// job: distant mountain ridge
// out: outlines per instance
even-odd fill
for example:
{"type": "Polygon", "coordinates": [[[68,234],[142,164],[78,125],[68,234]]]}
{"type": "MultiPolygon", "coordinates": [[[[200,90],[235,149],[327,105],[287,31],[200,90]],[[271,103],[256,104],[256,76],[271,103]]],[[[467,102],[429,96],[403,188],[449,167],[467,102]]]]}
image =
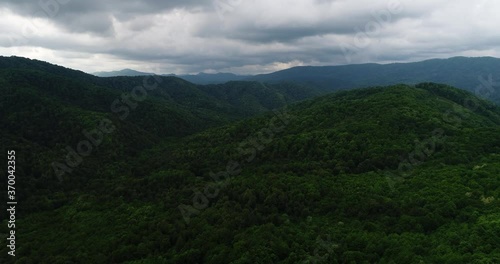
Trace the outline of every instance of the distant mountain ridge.
{"type": "Polygon", "coordinates": [[[279,82],[283,81],[296,82],[312,86],[328,92],[334,91],[373,86],[384,86],[402,83],[407,84],[415,84],[423,82],[429,82],[442,83],[466,90],[500,104],[500,59],[491,57],[454,57],[447,59],[434,59],[411,63],[373,64],[375,63],[365,64],[334,66],[300,66],[272,73],[253,76],[245,80],[269,82],[279,82]]]}
{"type": "MultiPolygon", "coordinates": [[[[168,74],[160,74],[163,76],[173,76],[178,77],[195,84],[220,84],[225,83],[231,81],[238,81],[243,80],[249,77],[249,75],[238,75],[231,73],[199,73],[197,74],[182,75],[168,74]]],[[[100,77],[117,77],[126,76],[131,77],[138,76],[155,75],[155,73],[143,72],[130,69],[124,69],[119,71],[97,72],[91,74],[100,77]]]]}
{"type": "Polygon", "coordinates": [[[137,76],[154,75],[154,73],[152,73],[142,72],[130,69],[125,69],[117,71],[113,71],[105,72],[106,71],[91,73],[94,75],[100,77],[109,77],[128,76],[137,76]]]}
{"type": "MultiPolygon", "coordinates": [[[[432,82],[446,84],[472,92],[482,97],[500,104],[500,59],[492,57],[455,57],[447,59],[432,59],[418,62],[404,63],[378,64],[374,63],[332,66],[301,66],[266,74],[261,74],[252,76],[238,75],[230,73],[219,73],[213,74],[201,73],[194,75],[179,75],[167,74],[163,76],[175,76],[196,84],[220,84],[232,81],[252,81],[276,83],[281,82],[294,82],[320,89],[325,92],[375,86],[382,86],[398,84],[415,84],[423,82],[432,82]]],[[[93,73],[101,77],[120,76],[136,76],[153,74],[126,69],[121,71],[93,73]]]]}
{"type": "Polygon", "coordinates": [[[196,84],[218,84],[225,83],[231,81],[240,81],[248,78],[251,76],[245,75],[238,75],[231,73],[217,73],[213,74],[205,73],[199,73],[195,75],[181,75],[177,76],[179,77],[186,80],[196,84]]]}

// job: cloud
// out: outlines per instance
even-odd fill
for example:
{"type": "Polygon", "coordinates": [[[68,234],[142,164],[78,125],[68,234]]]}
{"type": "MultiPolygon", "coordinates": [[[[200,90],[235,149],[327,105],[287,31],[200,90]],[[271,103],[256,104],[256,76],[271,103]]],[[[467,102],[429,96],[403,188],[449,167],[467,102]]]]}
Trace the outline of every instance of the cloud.
{"type": "Polygon", "coordinates": [[[131,68],[142,71],[162,73],[194,73],[202,71],[229,71],[248,74],[261,73],[299,65],[329,65],[371,62],[401,62],[460,55],[472,56],[483,55],[498,56],[500,35],[496,27],[500,19],[494,12],[500,8],[500,3],[490,0],[475,1],[459,0],[452,2],[441,0],[430,1],[390,0],[379,1],[359,0],[215,0],[211,1],[191,0],[164,1],[160,0],[111,0],[107,1],[89,0],[85,1],[67,0],[5,0],[0,3],[0,14],[3,18],[0,22],[0,54],[24,56],[45,60],[89,72],[131,68]]]}

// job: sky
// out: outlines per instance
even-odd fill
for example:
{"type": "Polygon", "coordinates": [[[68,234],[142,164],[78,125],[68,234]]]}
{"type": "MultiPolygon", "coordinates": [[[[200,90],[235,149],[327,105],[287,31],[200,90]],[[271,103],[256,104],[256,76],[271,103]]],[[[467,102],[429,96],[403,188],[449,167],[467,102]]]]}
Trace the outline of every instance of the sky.
{"type": "Polygon", "coordinates": [[[271,72],[296,66],[311,65],[339,65],[361,63],[411,62],[434,58],[446,58],[456,56],[487,56],[500,57],[500,17],[496,14],[500,8],[500,1],[488,0],[410,0],[187,0],[1,0],[0,8],[0,56],[19,56],[42,60],[67,67],[89,72],[120,70],[126,68],[160,74],[174,74],[229,72],[240,74],[254,74],[271,72]]]}

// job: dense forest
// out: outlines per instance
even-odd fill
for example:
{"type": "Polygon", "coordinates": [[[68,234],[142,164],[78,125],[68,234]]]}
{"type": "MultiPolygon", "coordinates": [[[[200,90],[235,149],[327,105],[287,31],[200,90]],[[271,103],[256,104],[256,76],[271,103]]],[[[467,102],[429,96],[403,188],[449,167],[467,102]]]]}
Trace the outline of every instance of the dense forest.
{"type": "MultiPolygon", "coordinates": [[[[500,107],[467,91],[436,83],[363,88],[326,94],[302,84],[247,82],[240,81],[206,86],[196,85],[175,77],[150,76],[101,78],[39,61],[3,56],[0,60],[0,136],[2,151],[16,150],[18,210],[16,258],[9,257],[5,245],[0,250],[0,263],[374,263],[500,263],[500,107]],[[91,142],[91,153],[82,154],[81,142],[91,142]]],[[[2,218],[0,233],[7,237],[7,220],[2,218]]],[[[2,188],[0,196],[7,197],[6,188],[2,188]]]]}

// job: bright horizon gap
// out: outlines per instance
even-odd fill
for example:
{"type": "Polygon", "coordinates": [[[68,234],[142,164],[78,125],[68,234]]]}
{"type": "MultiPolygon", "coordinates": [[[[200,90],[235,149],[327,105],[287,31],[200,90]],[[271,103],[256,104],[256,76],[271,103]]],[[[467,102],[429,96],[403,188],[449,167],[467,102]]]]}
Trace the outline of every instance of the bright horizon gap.
{"type": "Polygon", "coordinates": [[[179,76],[184,75],[212,74],[233,74],[239,76],[244,76],[263,75],[290,69],[298,67],[329,67],[357,65],[375,64],[380,65],[401,64],[416,63],[434,60],[445,60],[457,58],[485,58],[500,59],[500,58],[492,56],[456,56],[444,58],[431,58],[423,60],[409,61],[400,61],[382,62],[384,63],[377,62],[355,63],[350,64],[312,65],[308,65],[294,66],[292,67],[270,72],[266,72],[255,74],[242,74],[230,72],[204,72],[182,73],[178,74],[172,73],[160,73],[144,71],[131,68],[127,68],[105,71],[89,72],[76,68],[69,67],[69,66],[56,63],[50,61],[46,61],[34,58],[27,57],[15,55],[5,56],[6,57],[18,57],[45,62],[58,66],[60,66],[71,69],[81,71],[88,74],[94,75],[98,73],[114,73],[124,71],[129,71],[166,76],[171,75],[179,76]]]}

